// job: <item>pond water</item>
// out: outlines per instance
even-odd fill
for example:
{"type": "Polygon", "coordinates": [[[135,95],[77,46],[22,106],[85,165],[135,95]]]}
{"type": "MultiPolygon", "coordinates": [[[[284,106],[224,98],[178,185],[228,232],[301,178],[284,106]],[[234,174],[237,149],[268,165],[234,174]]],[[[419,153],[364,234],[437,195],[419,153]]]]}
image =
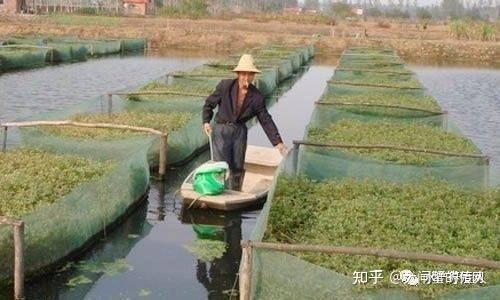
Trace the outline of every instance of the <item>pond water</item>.
{"type": "Polygon", "coordinates": [[[179,70],[188,70],[206,61],[208,58],[175,56],[162,57],[126,56],[124,57],[109,57],[98,59],[94,59],[79,63],[50,66],[38,69],[8,73],[0,75],[0,121],[12,121],[17,119],[21,120],[34,114],[59,110],[109,92],[136,85],[161,76],[169,72],[179,70]]]}
{"type": "Polygon", "coordinates": [[[438,101],[443,110],[447,111],[450,119],[459,127],[463,134],[472,140],[481,150],[484,154],[490,157],[490,168],[491,180],[493,184],[500,184],[500,70],[483,68],[443,66],[424,66],[410,65],[411,69],[417,73],[419,79],[428,90],[438,101]]]}
{"type": "MultiPolygon", "coordinates": [[[[249,237],[260,211],[258,207],[252,210],[235,213],[223,213],[212,211],[183,211],[180,199],[176,192],[185,176],[194,168],[208,159],[209,153],[205,152],[185,166],[168,172],[166,182],[152,182],[147,201],[128,219],[104,239],[99,242],[74,264],[70,264],[61,271],[27,283],[27,299],[137,299],[148,297],[152,299],[219,299],[236,298],[237,276],[241,255],[239,241],[249,237]],[[226,249],[222,256],[209,263],[197,258],[193,246],[208,231],[226,244],[226,249]]],[[[182,54],[163,57],[140,57],[106,58],[70,65],[63,65],[34,70],[0,75],[0,121],[28,118],[31,114],[64,108],[110,91],[136,85],[163,75],[168,71],[189,69],[211,58],[189,58],[182,54]]],[[[418,66],[412,65],[412,69],[458,125],[485,153],[492,156],[492,166],[496,168],[500,160],[500,137],[498,132],[500,119],[499,71],[486,69],[418,66]]],[[[284,140],[290,147],[293,139],[301,139],[313,109],[313,102],[319,98],[334,69],[333,65],[314,63],[297,78],[292,87],[281,95],[270,111],[280,130],[284,140]]],[[[270,145],[261,128],[258,124],[249,130],[249,143],[264,146],[270,145]]],[[[0,290],[0,299],[11,297],[11,290],[0,290]]]]}

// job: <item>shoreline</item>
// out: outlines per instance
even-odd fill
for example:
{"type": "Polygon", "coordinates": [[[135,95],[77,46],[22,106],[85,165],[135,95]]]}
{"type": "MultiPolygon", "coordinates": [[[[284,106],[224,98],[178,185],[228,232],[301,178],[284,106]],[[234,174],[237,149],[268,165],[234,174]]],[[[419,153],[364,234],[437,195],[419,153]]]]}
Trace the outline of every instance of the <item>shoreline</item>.
{"type": "Polygon", "coordinates": [[[318,53],[326,54],[331,53],[340,55],[346,46],[383,46],[395,49],[398,54],[406,59],[443,60],[487,64],[500,68],[500,42],[471,41],[457,40],[449,37],[446,25],[429,25],[426,33],[418,29],[418,23],[399,23],[393,20],[389,28],[380,28],[376,21],[358,22],[342,21],[334,27],[335,37],[331,36],[331,26],[319,24],[300,24],[293,22],[271,21],[263,22],[258,20],[244,19],[221,20],[217,19],[203,19],[195,20],[160,17],[119,17],[56,15],[50,16],[9,16],[0,20],[0,39],[10,36],[20,35],[71,36],[82,38],[148,38],[150,48],[163,51],[176,50],[196,50],[214,52],[222,55],[267,43],[290,44],[313,44],[318,53]],[[360,35],[366,28],[367,38],[353,38],[353,36],[360,35]],[[85,18],[91,18],[92,22],[82,23],[85,18]]]}

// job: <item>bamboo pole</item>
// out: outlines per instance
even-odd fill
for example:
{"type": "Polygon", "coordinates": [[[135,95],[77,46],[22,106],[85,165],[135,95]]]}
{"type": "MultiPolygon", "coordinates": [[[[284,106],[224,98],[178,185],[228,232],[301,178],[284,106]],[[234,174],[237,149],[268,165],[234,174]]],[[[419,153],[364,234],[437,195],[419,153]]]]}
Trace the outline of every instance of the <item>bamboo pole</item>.
{"type": "Polygon", "coordinates": [[[330,143],[324,144],[299,140],[294,140],[293,143],[296,144],[311,146],[320,147],[343,148],[369,149],[389,149],[401,151],[412,152],[416,152],[432,154],[448,156],[462,157],[475,158],[482,159],[486,161],[489,159],[488,156],[476,154],[460,153],[456,153],[444,151],[432,150],[415,148],[407,147],[403,147],[387,145],[362,145],[352,144],[334,143],[330,143]]]}
{"type": "Polygon", "coordinates": [[[121,129],[129,130],[148,133],[156,135],[160,137],[159,170],[159,174],[162,179],[165,175],[166,171],[166,166],[167,138],[168,134],[162,132],[151,128],[142,127],[107,123],[88,123],[76,122],[68,120],[63,120],[61,121],[40,121],[18,122],[12,122],[4,123],[0,124],[0,126],[6,127],[23,127],[46,126],[71,126],[93,128],[98,128],[121,129]]]}
{"type": "Polygon", "coordinates": [[[13,45],[0,45],[0,48],[33,48],[46,49],[53,50],[53,48],[51,47],[45,46],[41,46],[25,44],[15,44],[13,45]]]}
{"type": "Polygon", "coordinates": [[[352,68],[336,68],[335,71],[346,71],[355,72],[360,71],[360,72],[379,73],[389,74],[404,75],[416,75],[412,72],[406,71],[399,71],[379,70],[370,69],[352,68]]]}
{"type": "Polygon", "coordinates": [[[165,90],[167,91],[152,91],[132,92],[120,92],[110,93],[113,95],[125,96],[144,95],[163,95],[167,94],[178,95],[186,96],[201,97],[207,97],[210,95],[206,94],[191,93],[183,92],[171,91],[165,90]]]}
{"type": "Polygon", "coordinates": [[[211,74],[201,74],[177,73],[170,73],[166,75],[168,76],[185,78],[188,77],[200,77],[219,78],[225,78],[234,75],[229,72],[226,74],[215,74],[217,73],[211,74]]]}
{"type": "Polygon", "coordinates": [[[3,216],[0,216],[0,224],[4,224],[9,225],[13,227],[14,241],[14,299],[19,300],[24,298],[24,223],[22,220],[18,220],[3,216]]]}
{"type": "Polygon", "coordinates": [[[240,277],[239,282],[239,286],[240,300],[249,300],[251,295],[251,282],[252,260],[252,247],[249,241],[241,241],[242,251],[242,263],[240,277]]]}
{"type": "Polygon", "coordinates": [[[421,90],[424,88],[420,87],[411,87],[397,86],[382,84],[359,83],[358,83],[342,81],[329,80],[328,83],[331,84],[349,85],[356,86],[379,87],[382,88],[407,89],[414,90],[421,90]]]}
{"type": "Polygon", "coordinates": [[[4,216],[0,216],[0,224],[4,224],[12,226],[21,226],[22,222],[23,223],[22,221],[11,218],[4,216]]]}
{"type": "Polygon", "coordinates": [[[355,56],[362,57],[367,57],[368,60],[370,55],[371,58],[372,56],[379,57],[383,57],[399,59],[400,58],[396,55],[386,54],[372,54],[354,53],[343,53],[342,56],[350,56],[357,57],[355,56]]]}
{"type": "Polygon", "coordinates": [[[14,127],[23,127],[46,126],[74,126],[78,127],[99,128],[103,128],[122,129],[136,131],[145,132],[161,136],[161,135],[165,134],[163,132],[150,128],[134,126],[117,124],[105,123],[90,123],[76,122],[68,120],[64,120],[60,121],[39,121],[17,122],[9,122],[0,124],[1,126],[14,127]]]}
{"type": "Polygon", "coordinates": [[[438,115],[448,113],[445,111],[436,111],[405,106],[384,104],[362,103],[340,102],[324,102],[316,101],[315,104],[322,105],[330,105],[334,106],[335,105],[356,106],[367,106],[374,107],[391,108],[395,108],[409,110],[417,111],[435,114],[438,115]]]}
{"type": "Polygon", "coordinates": [[[359,247],[326,246],[320,245],[290,244],[269,243],[253,241],[242,241],[242,246],[244,242],[250,249],[250,247],[280,251],[285,252],[305,251],[306,252],[316,252],[334,254],[362,255],[413,260],[421,260],[452,264],[464,265],[494,269],[500,269],[500,261],[496,261],[478,258],[433,254],[429,253],[409,252],[377,248],[359,247]]]}

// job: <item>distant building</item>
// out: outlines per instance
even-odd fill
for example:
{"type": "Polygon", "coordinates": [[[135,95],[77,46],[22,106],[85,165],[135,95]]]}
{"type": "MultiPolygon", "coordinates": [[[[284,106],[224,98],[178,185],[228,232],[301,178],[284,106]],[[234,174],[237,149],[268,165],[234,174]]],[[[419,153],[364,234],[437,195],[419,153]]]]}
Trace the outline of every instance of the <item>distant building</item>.
{"type": "Polygon", "coordinates": [[[303,11],[304,10],[300,7],[296,6],[285,6],[283,10],[283,13],[288,14],[293,14],[298,15],[302,13],[303,11]]]}
{"type": "Polygon", "coordinates": [[[17,13],[21,11],[21,7],[24,2],[24,0],[0,0],[0,12],[3,13],[17,13]]]}
{"type": "Polygon", "coordinates": [[[146,15],[146,13],[150,4],[150,0],[123,0],[124,13],[130,15],[146,15]]]}
{"type": "Polygon", "coordinates": [[[351,9],[351,13],[352,15],[361,16],[363,15],[363,9],[358,7],[352,7],[351,9]]]}
{"type": "Polygon", "coordinates": [[[310,15],[315,15],[319,12],[315,9],[306,9],[304,12],[305,14],[310,15]]]}

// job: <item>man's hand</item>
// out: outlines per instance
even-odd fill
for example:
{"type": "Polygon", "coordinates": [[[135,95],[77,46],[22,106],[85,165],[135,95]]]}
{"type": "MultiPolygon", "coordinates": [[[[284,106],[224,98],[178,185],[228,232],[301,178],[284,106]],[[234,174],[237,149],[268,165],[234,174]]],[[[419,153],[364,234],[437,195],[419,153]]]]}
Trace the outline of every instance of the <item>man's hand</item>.
{"type": "Polygon", "coordinates": [[[282,156],[286,156],[288,152],[288,148],[282,143],[279,144],[274,147],[279,151],[282,156]]]}
{"type": "Polygon", "coordinates": [[[209,136],[210,136],[212,132],[212,128],[210,124],[211,123],[204,123],[203,125],[203,129],[205,133],[209,136]]]}

